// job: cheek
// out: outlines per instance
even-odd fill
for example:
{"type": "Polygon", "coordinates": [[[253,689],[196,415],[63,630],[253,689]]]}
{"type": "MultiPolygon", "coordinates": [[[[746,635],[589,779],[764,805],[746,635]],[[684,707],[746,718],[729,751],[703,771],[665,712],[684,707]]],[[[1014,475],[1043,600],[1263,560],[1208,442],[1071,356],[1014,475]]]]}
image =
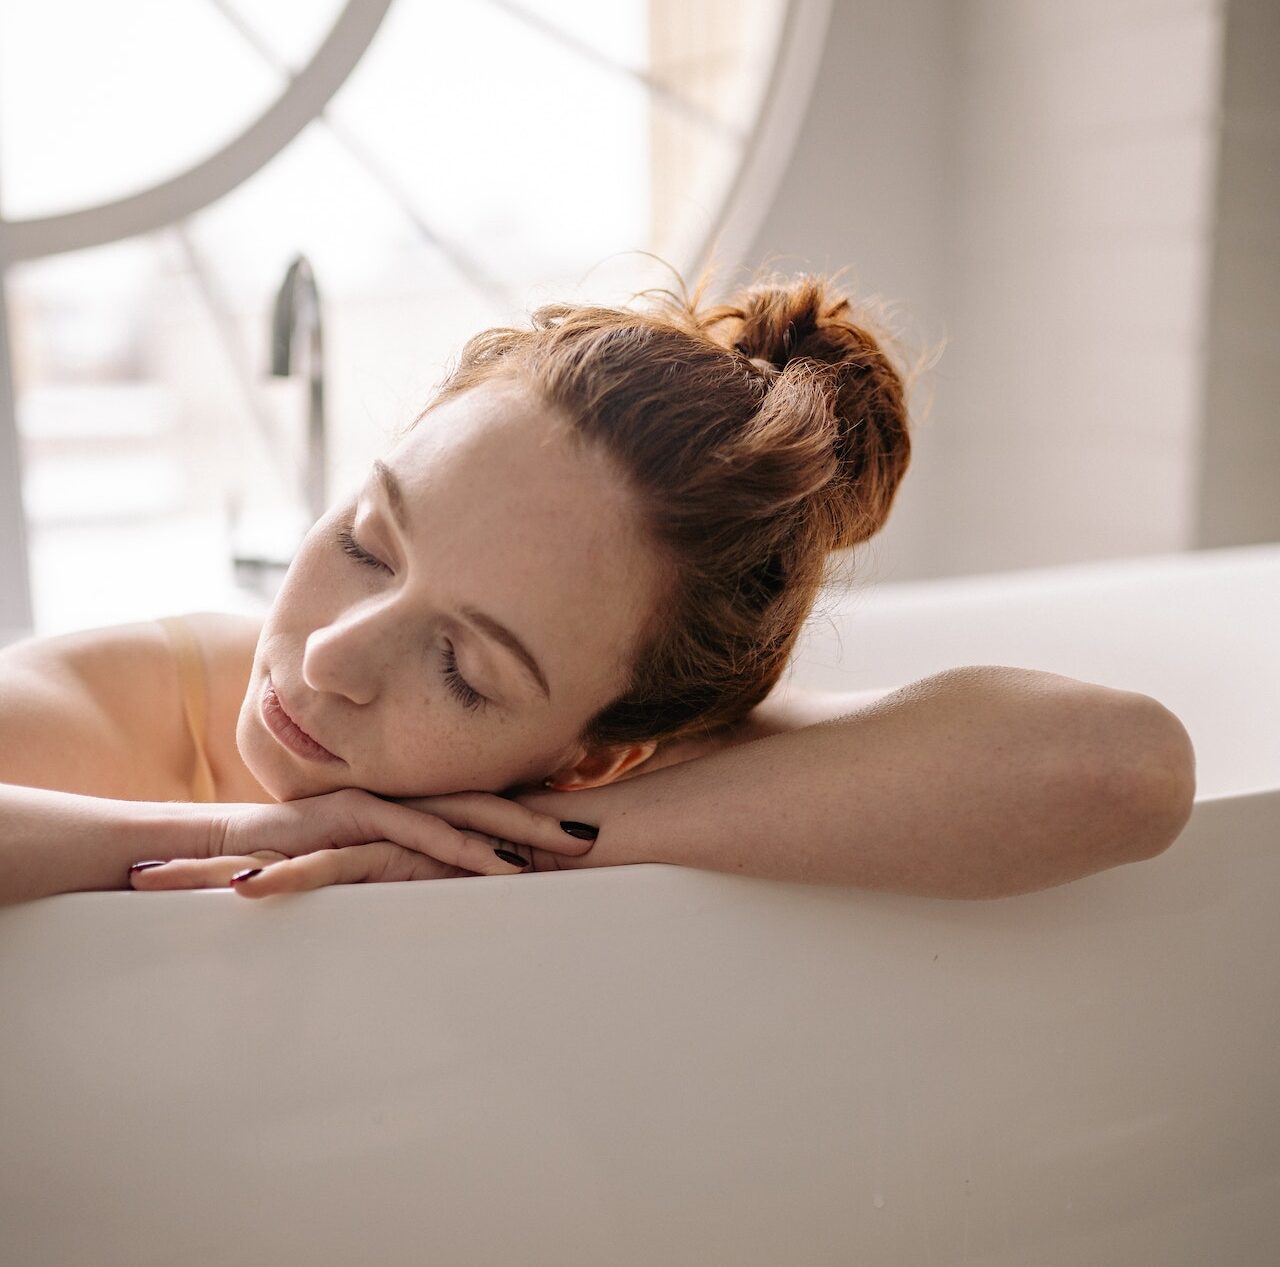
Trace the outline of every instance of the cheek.
{"type": "Polygon", "coordinates": [[[437,700],[428,705],[429,715],[406,720],[394,728],[404,738],[386,758],[385,774],[396,789],[392,795],[438,795],[467,790],[498,792],[523,777],[532,766],[541,770],[536,734],[525,733],[520,727],[454,715],[450,703],[437,700]]]}
{"type": "MultiPolygon", "coordinates": [[[[344,556],[340,556],[335,545],[331,549],[330,542],[336,528],[326,519],[321,519],[304,539],[297,552],[280,591],[309,590],[316,580],[322,578],[335,583],[339,578],[339,565],[346,561],[344,556]]],[[[302,596],[292,592],[291,599],[296,602],[302,596]]]]}
{"type": "Polygon", "coordinates": [[[273,632],[307,633],[327,621],[345,602],[353,579],[344,568],[345,559],[326,547],[330,530],[322,521],[302,543],[276,595],[264,626],[264,633],[273,632]]]}

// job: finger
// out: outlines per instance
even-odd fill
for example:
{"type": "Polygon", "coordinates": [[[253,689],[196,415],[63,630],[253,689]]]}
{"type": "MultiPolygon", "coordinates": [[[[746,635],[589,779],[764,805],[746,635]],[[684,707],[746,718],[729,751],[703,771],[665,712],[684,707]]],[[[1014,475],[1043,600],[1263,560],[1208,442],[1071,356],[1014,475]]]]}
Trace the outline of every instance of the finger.
{"type": "Polygon", "coordinates": [[[370,815],[380,835],[402,847],[417,851],[440,862],[475,874],[490,875],[514,875],[528,868],[527,859],[521,855],[517,842],[500,844],[495,847],[489,842],[469,835],[433,813],[419,811],[393,801],[380,801],[370,798],[372,804],[379,808],[370,815]]]}
{"type": "Polygon", "coordinates": [[[463,873],[412,850],[405,849],[389,841],[377,841],[366,844],[323,850],[284,860],[232,884],[234,890],[248,897],[261,897],[306,891],[331,885],[373,882],[446,878],[463,873]]]}
{"type": "Polygon", "coordinates": [[[505,840],[550,852],[580,857],[593,847],[597,828],[593,825],[569,819],[562,820],[554,814],[488,792],[466,792],[409,800],[400,804],[436,815],[458,829],[469,829],[500,837],[505,840]]]}
{"type": "Polygon", "coordinates": [[[221,857],[206,859],[175,859],[158,866],[130,872],[130,884],[136,891],[154,891],[226,887],[234,874],[247,868],[265,867],[282,859],[287,855],[265,849],[249,855],[221,857]]]}
{"type": "Polygon", "coordinates": [[[353,846],[335,849],[326,849],[288,859],[234,882],[231,886],[237,893],[254,898],[305,891],[335,884],[362,882],[370,878],[371,862],[366,852],[371,846],[353,846]]]}

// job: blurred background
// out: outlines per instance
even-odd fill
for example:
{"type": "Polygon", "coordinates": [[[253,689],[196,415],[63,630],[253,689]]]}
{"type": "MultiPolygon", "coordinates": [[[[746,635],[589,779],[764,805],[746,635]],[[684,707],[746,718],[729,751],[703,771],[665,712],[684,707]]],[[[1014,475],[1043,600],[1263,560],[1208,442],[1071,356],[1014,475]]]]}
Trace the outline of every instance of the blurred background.
{"type": "Polygon", "coordinates": [[[909,353],[946,344],[917,394],[916,455],[887,528],[851,561],[862,582],[923,579],[1280,540],[1280,427],[1276,415],[1280,313],[1280,6],[1261,0],[475,0],[272,0],[0,0],[0,626],[46,633],[193,610],[262,610],[318,505],[352,490],[395,431],[416,414],[467,336],[554,298],[620,301],[639,286],[671,282],[649,251],[691,276],[713,257],[729,280],[762,264],[786,270],[848,268],[853,289],[888,300],[909,353]]]}

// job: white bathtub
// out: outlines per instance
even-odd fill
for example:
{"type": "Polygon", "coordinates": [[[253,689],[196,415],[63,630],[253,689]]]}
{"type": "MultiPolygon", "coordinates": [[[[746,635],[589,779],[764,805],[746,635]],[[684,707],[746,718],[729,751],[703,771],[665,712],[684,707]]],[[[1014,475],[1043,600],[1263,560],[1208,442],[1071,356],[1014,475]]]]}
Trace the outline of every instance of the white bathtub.
{"type": "Polygon", "coordinates": [[[916,1265],[1260,1267],[1280,1258],[1280,546],[879,589],[837,614],[846,660],[833,668],[830,627],[806,643],[801,680],[889,686],[951,664],[1007,662],[1154,693],[1184,719],[1198,747],[1199,797],[1186,833],[1160,858],[1024,897],[974,904],[785,885],[660,866],[426,884],[349,887],[251,904],[227,892],[70,894],[0,911],[0,1262],[65,1267],[411,1264],[916,1265]]]}

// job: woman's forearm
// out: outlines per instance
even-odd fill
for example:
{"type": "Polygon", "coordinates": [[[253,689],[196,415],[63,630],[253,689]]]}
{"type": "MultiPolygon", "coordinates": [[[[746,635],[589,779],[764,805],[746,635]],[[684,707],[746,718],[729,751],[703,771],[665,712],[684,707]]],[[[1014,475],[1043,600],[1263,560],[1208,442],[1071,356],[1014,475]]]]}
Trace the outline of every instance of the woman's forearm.
{"type": "Polygon", "coordinates": [[[1003,896],[1050,887],[1108,867],[1153,856],[1175,840],[1189,816],[1194,795],[1194,753],[1179,720],[1151,698],[1030,670],[979,666],[945,672],[892,692],[848,716],[736,746],[611,786],[528,798],[536,808],[597,823],[601,833],[589,854],[556,865],[614,865],[630,862],[667,862],[769,878],[850,885],[923,895],[970,898],[1003,896]]]}
{"type": "Polygon", "coordinates": [[[9,784],[0,784],[0,905],[68,891],[129,889],[129,867],[136,861],[204,855],[208,849],[209,824],[195,806],[179,803],[116,800],[9,784]]]}

